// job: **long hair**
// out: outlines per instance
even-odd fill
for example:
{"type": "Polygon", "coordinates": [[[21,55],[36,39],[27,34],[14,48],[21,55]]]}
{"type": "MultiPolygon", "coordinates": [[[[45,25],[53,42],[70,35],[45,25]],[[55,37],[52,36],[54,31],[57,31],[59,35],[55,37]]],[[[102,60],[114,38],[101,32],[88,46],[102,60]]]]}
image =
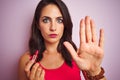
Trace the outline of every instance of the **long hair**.
{"type": "Polygon", "coordinates": [[[61,53],[63,58],[64,58],[65,62],[70,66],[72,66],[72,58],[70,54],[63,44],[64,41],[67,41],[71,43],[75,50],[77,50],[76,45],[73,43],[72,38],[72,30],[73,26],[69,12],[67,7],[63,1],[59,0],[41,0],[37,6],[35,12],[31,28],[31,34],[29,42],[29,50],[31,55],[33,55],[37,49],[38,51],[39,49],[39,53],[38,56],[37,61],[40,61],[41,60],[43,56],[43,52],[44,52],[46,48],[44,42],[44,40],[39,29],[39,19],[41,15],[42,9],[46,6],[50,4],[52,4],[56,5],[59,9],[63,17],[64,31],[59,43],[57,49],[57,51],[61,53]]]}

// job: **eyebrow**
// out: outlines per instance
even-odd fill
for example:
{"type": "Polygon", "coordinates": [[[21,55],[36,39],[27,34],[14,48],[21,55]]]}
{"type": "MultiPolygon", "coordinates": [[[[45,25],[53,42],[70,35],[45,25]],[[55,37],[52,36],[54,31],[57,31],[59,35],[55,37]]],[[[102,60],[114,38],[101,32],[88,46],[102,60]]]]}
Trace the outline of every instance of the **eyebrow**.
{"type": "MultiPolygon", "coordinates": [[[[46,18],[50,19],[52,18],[48,16],[44,16],[42,17],[41,18],[41,19],[46,18]]],[[[55,18],[62,18],[63,20],[63,17],[62,16],[59,16],[55,18]]]]}
{"type": "Polygon", "coordinates": [[[63,17],[61,15],[60,17],[56,17],[59,18],[63,19],[63,17]]]}

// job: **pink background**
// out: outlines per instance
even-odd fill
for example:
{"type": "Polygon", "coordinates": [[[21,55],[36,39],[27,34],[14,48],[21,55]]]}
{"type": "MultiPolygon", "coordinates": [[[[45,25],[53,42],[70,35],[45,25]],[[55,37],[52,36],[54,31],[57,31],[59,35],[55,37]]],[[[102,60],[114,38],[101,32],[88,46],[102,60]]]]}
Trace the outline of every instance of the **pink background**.
{"type": "MultiPolygon", "coordinates": [[[[17,77],[17,75],[18,61],[20,57],[28,48],[28,41],[29,37],[30,27],[32,20],[35,8],[39,0],[0,0],[0,80],[18,80],[17,77]]],[[[75,43],[79,46],[79,23],[80,19],[85,17],[87,15],[91,16],[94,19],[96,23],[97,28],[97,32],[102,27],[104,28],[105,32],[105,46],[104,51],[105,49],[105,56],[102,65],[105,68],[106,74],[105,74],[108,80],[119,80],[120,70],[120,61],[119,63],[120,55],[120,37],[119,39],[120,32],[119,34],[120,26],[120,0],[63,0],[67,5],[71,14],[72,19],[74,24],[73,35],[73,39],[75,43]]]]}

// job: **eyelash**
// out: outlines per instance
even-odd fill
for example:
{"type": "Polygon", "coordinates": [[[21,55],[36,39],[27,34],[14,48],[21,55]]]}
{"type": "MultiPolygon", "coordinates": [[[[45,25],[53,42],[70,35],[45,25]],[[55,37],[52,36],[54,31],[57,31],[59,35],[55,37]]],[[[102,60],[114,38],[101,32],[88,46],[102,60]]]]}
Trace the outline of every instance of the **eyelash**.
{"type": "Polygon", "coordinates": [[[47,18],[46,18],[42,20],[44,23],[48,23],[48,19],[50,23],[50,20],[47,18]]]}
{"type": "MultiPolygon", "coordinates": [[[[45,17],[42,21],[45,23],[47,23],[51,21],[50,19],[46,18],[45,17]]],[[[59,23],[63,23],[63,19],[59,18],[56,19],[57,23],[61,24],[59,23]]]]}
{"type": "Polygon", "coordinates": [[[63,19],[58,18],[57,21],[59,23],[63,23],[63,19]]]}

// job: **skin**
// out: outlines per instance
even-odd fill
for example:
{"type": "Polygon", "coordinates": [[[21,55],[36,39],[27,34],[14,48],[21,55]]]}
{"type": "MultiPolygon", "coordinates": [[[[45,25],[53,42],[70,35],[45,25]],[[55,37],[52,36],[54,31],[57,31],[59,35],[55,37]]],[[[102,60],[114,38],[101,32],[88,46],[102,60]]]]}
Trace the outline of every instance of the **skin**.
{"type": "Polygon", "coordinates": [[[43,57],[41,61],[40,62],[44,67],[48,69],[52,69],[57,68],[63,64],[64,60],[62,57],[62,55],[58,53],[57,48],[59,42],[63,34],[64,28],[62,15],[58,7],[52,4],[49,5],[42,9],[44,10],[42,11],[39,23],[40,27],[39,28],[41,31],[41,33],[44,38],[46,49],[44,53],[43,52],[43,57]],[[54,37],[54,38],[49,35],[51,34],[56,34],[58,35],[54,37]]]}
{"type": "MultiPolygon", "coordinates": [[[[45,42],[46,50],[44,51],[42,61],[41,59],[40,63],[36,63],[35,60],[37,58],[37,54],[35,55],[30,59],[30,55],[29,51],[24,54],[20,59],[19,66],[19,79],[22,80],[44,80],[45,72],[41,67],[39,64],[48,69],[54,69],[59,67],[63,64],[64,60],[61,55],[62,54],[58,54],[57,50],[57,46],[63,34],[64,28],[64,26],[62,22],[62,15],[60,11],[56,5],[50,4],[43,8],[40,18],[39,23],[39,28],[41,32],[45,42]],[[54,38],[48,35],[51,34],[58,34],[54,38]],[[33,64],[33,66],[31,70],[30,69],[33,64]]],[[[87,70],[92,76],[96,75],[101,71],[100,67],[101,67],[100,65],[102,61],[104,54],[103,45],[104,47],[104,32],[102,28],[100,31],[99,41],[97,38],[96,31],[94,21],[88,16],[86,16],[84,20],[83,18],[80,22],[80,34],[79,32],[80,38],[80,45],[77,52],[75,51],[73,47],[69,42],[65,42],[63,43],[68,50],[72,56],[74,60],[80,69],[85,70],[87,70]]],[[[105,78],[104,78],[100,80],[105,80],[105,78]]]]}
{"type": "Polygon", "coordinates": [[[55,47],[54,49],[56,50],[56,48],[61,38],[63,34],[64,28],[62,15],[57,6],[56,6],[52,4],[49,5],[42,9],[44,10],[42,11],[41,16],[39,22],[39,28],[43,37],[45,42],[45,46],[47,47],[47,51],[51,50],[50,49],[50,47],[52,51],[53,47],[55,47]],[[54,37],[49,36],[52,34],[56,34],[57,36],[53,38],[54,37]],[[52,47],[50,46],[54,46],[52,47]]]}
{"type": "Polygon", "coordinates": [[[97,38],[95,26],[94,21],[92,19],[91,20],[89,16],[86,16],[84,20],[83,18],[80,22],[80,34],[79,32],[80,38],[80,47],[79,47],[77,52],[73,49],[72,45],[68,42],[64,42],[64,44],[69,51],[75,61],[79,67],[80,69],[89,71],[92,76],[93,74],[93,76],[97,74],[101,71],[100,67],[101,67],[100,65],[102,61],[104,54],[103,45],[104,47],[104,32],[102,28],[100,31],[100,36],[98,41],[97,38]]]}
{"type": "MultiPolygon", "coordinates": [[[[44,39],[45,44],[46,48],[46,50],[44,51],[42,60],[40,62],[41,65],[48,69],[54,69],[59,67],[64,63],[64,59],[63,59],[61,54],[58,54],[57,49],[58,44],[63,34],[64,28],[62,15],[60,11],[56,5],[50,4],[43,8],[40,18],[39,23],[39,28],[44,39]],[[58,34],[54,37],[51,37],[50,34],[58,34]]],[[[31,53],[27,52],[21,57],[19,65],[20,66],[19,69],[19,76],[20,80],[44,80],[45,71],[40,67],[39,63],[35,63],[35,58],[36,60],[37,55],[33,55],[35,56],[31,59],[33,60],[29,60],[30,58],[29,59],[30,54],[31,53]],[[33,65],[33,66],[30,72],[30,69],[32,65],[33,65]],[[25,70],[25,74],[24,72],[25,70]]]]}

